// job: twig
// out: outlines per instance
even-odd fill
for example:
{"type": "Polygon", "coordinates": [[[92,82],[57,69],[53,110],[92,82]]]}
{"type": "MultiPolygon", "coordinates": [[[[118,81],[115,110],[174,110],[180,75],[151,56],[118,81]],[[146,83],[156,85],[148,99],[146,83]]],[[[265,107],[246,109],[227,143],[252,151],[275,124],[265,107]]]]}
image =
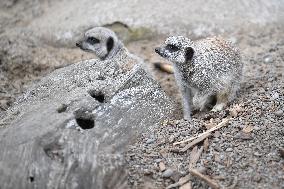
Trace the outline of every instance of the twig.
{"type": "MultiPolygon", "coordinates": [[[[205,133],[207,134],[203,135],[200,137],[194,140],[190,143],[188,144],[180,150],[178,151],[180,152],[184,152],[191,148],[192,147],[205,139],[211,135],[210,133],[205,133]]],[[[203,151],[203,148],[202,149],[203,151]]]]}
{"type": "MultiPolygon", "coordinates": [[[[169,189],[178,187],[183,185],[190,181],[191,176],[189,175],[187,175],[179,179],[179,181],[173,184],[169,185],[166,189],[169,189]]],[[[190,184],[191,186],[191,183],[190,184]]]]}
{"type": "Polygon", "coordinates": [[[183,141],[177,142],[173,144],[174,146],[180,144],[184,143],[189,142],[197,138],[202,137],[202,136],[208,134],[206,133],[210,133],[224,126],[228,123],[230,119],[226,118],[224,119],[223,120],[223,121],[214,127],[213,127],[205,132],[202,133],[196,136],[190,138],[183,141]]]}
{"type": "Polygon", "coordinates": [[[195,169],[190,169],[189,172],[194,176],[202,180],[208,184],[212,189],[219,189],[220,187],[217,182],[211,179],[207,176],[202,174],[195,169]]]}

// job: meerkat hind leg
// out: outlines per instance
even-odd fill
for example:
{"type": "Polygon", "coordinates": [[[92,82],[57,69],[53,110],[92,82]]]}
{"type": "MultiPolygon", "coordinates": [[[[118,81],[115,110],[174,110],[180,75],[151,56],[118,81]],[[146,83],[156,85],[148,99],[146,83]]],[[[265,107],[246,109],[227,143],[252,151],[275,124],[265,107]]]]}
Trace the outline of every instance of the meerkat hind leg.
{"type": "Polygon", "coordinates": [[[216,98],[217,96],[217,101],[215,105],[211,111],[215,112],[223,110],[225,106],[226,106],[228,102],[228,98],[229,96],[228,91],[222,91],[218,93],[217,92],[216,98]]]}

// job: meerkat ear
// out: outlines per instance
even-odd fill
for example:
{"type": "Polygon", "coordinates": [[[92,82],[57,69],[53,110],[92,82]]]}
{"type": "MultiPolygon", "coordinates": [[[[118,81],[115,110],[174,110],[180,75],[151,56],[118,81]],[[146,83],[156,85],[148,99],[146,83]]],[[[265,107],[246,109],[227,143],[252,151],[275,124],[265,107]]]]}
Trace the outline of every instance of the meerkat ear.
{"type": "Polygon", "coordinates": [[[185,57],[186,61],[190,61],[192,58],[194,54],[194,51],[192,47],[187,47],[185,50],[185,57]]]}
{"type": "Polygon", "coordinates": [[[106,43],[107,47],[107,51],[110,52],[112,49],[114,45],[114,41],[112,37],[109,37],[107,40],[107,45],[106,43]]]}

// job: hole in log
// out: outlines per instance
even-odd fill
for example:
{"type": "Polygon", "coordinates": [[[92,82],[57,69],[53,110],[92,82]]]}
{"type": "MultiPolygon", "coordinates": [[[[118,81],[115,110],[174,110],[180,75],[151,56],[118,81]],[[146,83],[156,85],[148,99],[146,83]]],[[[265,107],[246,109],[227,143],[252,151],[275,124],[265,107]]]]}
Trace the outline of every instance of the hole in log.
{"type": "Polygon", "coordinates": [[[34,177],[33,176],[29,176],[29,180],[30,182],[34,182],[34,177]]]}
{"type": "Polygon", "coordinates": [[[88,110],[84,108],[82,108],[77,110],[74,112],[76,123],[77,121],[78,126],[85,130],[86,129],[90,129],[94,128],[95,124],[94,117],[91,111],[88,110]]]}
{"type": "Polygon", "coordinates": [[[105,102],[105,94],[104,96],[103,92],[94,90],[91,90],[87,92],[89,93],[91,97],[95,98],[98,102],[103,103],[105,102]]]}
{"type": "Polygon", "coordinates": [[[94,120],[92,119],[81,118],[77,118],[76,121],[79,126],[83,129],[85,130],[86,129],[91,129],[93,128],[95,124],[94,125],[94,120]]]}

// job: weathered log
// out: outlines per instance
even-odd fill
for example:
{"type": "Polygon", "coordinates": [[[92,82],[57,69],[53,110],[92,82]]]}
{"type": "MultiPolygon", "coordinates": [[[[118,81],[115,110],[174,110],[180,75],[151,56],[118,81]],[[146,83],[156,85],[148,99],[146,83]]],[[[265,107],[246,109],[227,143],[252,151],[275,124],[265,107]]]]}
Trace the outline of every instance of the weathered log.
{"type": "Polygon", "coordinates": [[[42,80],[19,99],[2,120],[2,125],[0,131],[0,178],[1,188],[114,188],[125,187],[126,179],[123,153],[131,142],[142,132],[160,122],[162,118],[169,116],[172,111],[172,105],[169,99],[154,80],[141,68],[137,66],[126,72],[122,71],[116,62],[121,60],[107,61],[88,60],[57,70],[42,80]]]}

